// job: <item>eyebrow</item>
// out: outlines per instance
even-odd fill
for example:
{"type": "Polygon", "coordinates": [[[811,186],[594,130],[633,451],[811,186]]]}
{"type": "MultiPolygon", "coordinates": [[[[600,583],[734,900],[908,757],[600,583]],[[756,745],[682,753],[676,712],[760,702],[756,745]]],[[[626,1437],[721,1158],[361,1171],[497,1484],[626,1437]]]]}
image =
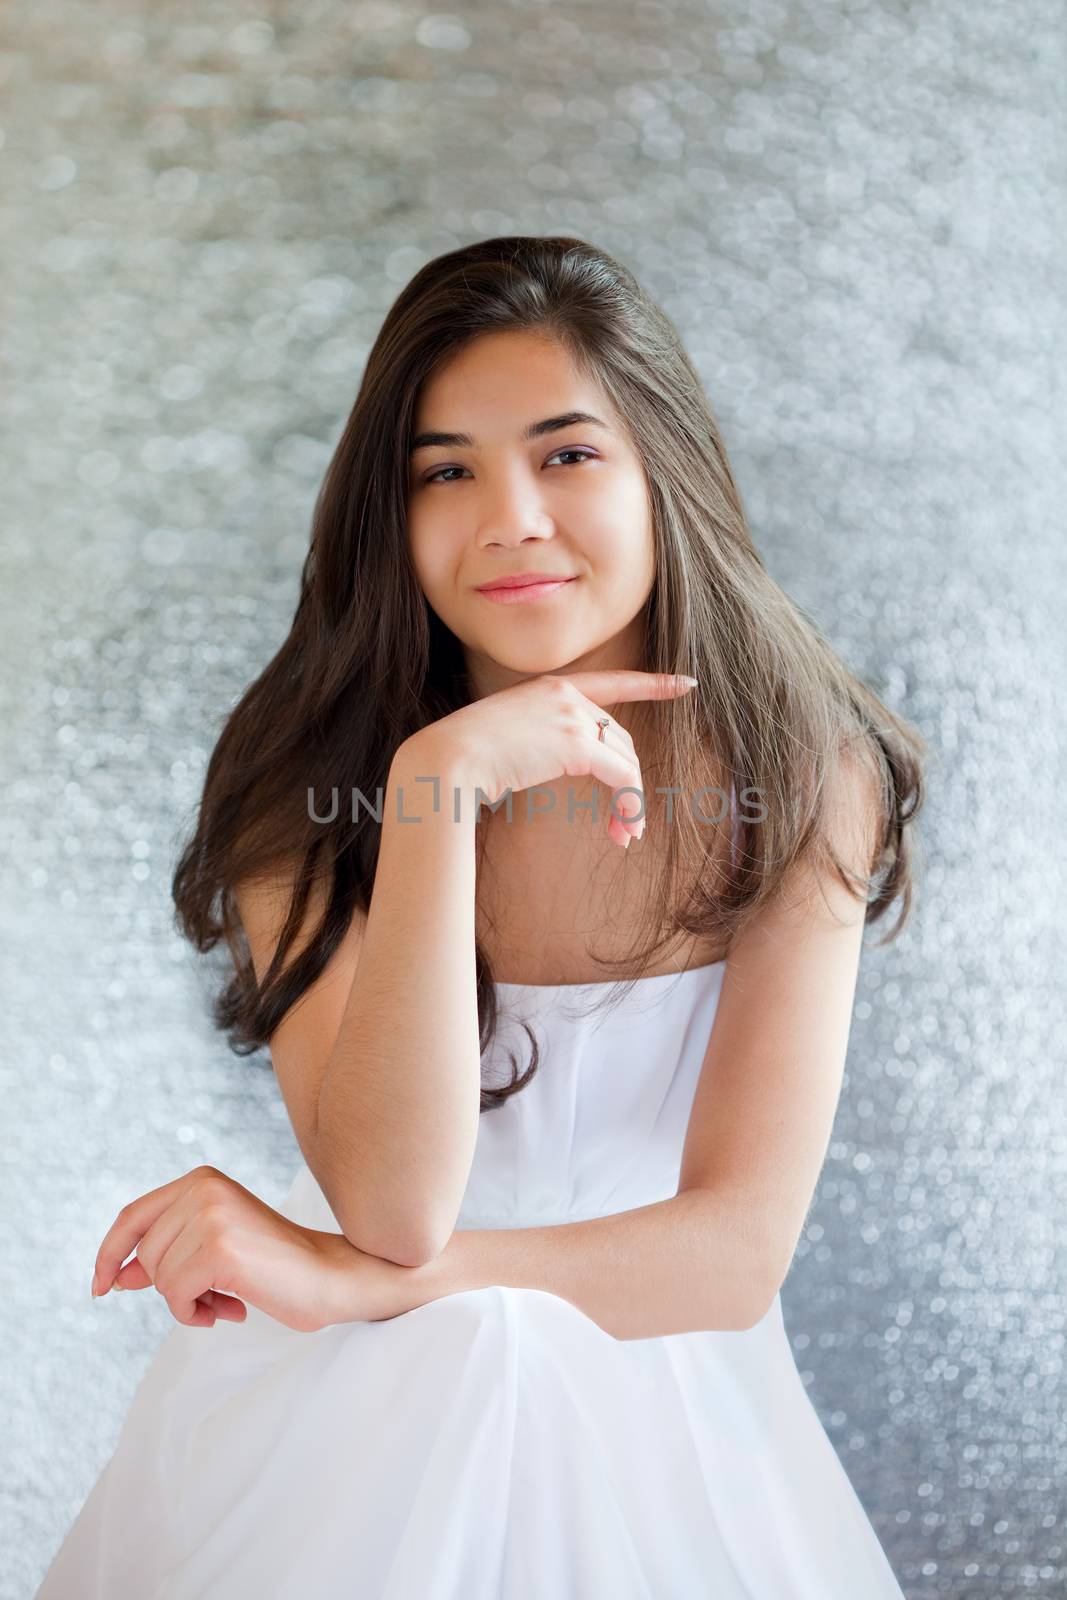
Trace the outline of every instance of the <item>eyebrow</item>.
{"type": "MultiPolygon", "coordinates": [[[[523,431],[521,437],[525,442],[581,424],[592,425],[611,433],[609,425],[590,413],[575,410],[529,424],[523,431]]],[[[469,434],[456,432],[426,431],[415,436],[409,448],[409,456],[422,449],[435,447],[454,448],[475,448],[475,442],[469,434]]]]}

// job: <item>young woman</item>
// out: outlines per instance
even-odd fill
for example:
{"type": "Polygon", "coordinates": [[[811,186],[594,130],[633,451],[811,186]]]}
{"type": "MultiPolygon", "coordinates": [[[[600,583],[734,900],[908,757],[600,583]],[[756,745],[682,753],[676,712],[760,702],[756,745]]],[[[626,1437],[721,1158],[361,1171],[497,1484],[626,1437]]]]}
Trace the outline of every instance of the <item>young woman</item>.
{"type": "Polygon", "coordinates": [[[900,1600],[889,1563],[803,1388],[784,1330],[779,1292],[812,1200],[838,1103],[864,927],[912,896],[911,822],[921,802],[924,743],[855,677],[761,565],[704,391],[672,325],[619,263],[576,238],[486,240],[428,263],[389,311],[321,491],[291,634],[230,716],[210,760],[197,825],[173,878],[180,927],[205,953],[224,938],[234,963],[215,1013],[235,1050],[269,1049],[304,1162],[277,1212],[218,1169],[200,1166],[124,1206],[99,1247],[93,1292],[155,1286],[178,1321],[142,1380],[115,1449],[46,1576],[38,1600],[226,1599],[617,1600],[900,1600]]]}

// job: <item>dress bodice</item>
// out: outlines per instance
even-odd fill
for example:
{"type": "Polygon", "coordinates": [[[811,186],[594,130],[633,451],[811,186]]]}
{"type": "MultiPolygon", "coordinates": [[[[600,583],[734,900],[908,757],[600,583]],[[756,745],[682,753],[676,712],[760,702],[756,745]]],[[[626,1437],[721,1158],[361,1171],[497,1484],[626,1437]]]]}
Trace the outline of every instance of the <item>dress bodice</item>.
{"type": "Polygon", "coordinates": [[[531,1226],[589,1218],[649,1203],[675,1194],[688,1118],[715,1013],[725,962],[636,979],[628,989],[610,981],[558,986],[497,983],[499,1015],[497,1034],[483,1060],[483,1082],[494,1086],[511,1080],[508,1052],[516,1054],[520,1072],[530,1060],[532,1046],[520,1022],[528,1022],[542,1051],[538,1068],[528,1085],[481,1115],[476,1152],[459,1217],[458,1226],[531,1226]]]}

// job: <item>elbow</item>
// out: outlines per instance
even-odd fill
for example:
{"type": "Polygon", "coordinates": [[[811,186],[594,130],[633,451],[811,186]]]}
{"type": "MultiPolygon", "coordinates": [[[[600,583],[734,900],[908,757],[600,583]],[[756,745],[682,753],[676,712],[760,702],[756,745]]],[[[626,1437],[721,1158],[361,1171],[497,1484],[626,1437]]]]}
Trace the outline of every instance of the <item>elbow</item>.
{"type": "Polygon", "coordinates": [[[403,1266],[413,1267],[424,1266],[436,1258],[448,1242],[452,1229],[444,1229],[439,1218],[426,1216],[420,1212],[408,1214],[393,1203],[384,1215],[368,1202],[368,1198],[352,1192],[351,1184],[338,1184],[319,1161],[315,1174],[319,1187],[342,1234],[360,1252],[403,1266]]]}
{"type": "Polygon", "coordinates": [[[720,1295],[710,1313],[705,1307],[703,1319],[699,1326],[710,1331],[748,1332],[757,1327],[771,1312],[778,1295],[778,1285],[772,1286],[764,1280],[754,1277],[742,1288],[737,1288],[734,1294],[724,1303],[720,1295]]]}
{"type": "Polygon", "coordinates": [[[746,1314],[738,1321],[737,1330],[747,1332],[758,1326],[770,1312],[774,1305],[778,1294],[778,1286],[763,1293],[754,1305],[750,1303],[746,1309],[746,1314]]]}
{"type": "Polygon", "coordinates": [[[749,1331],[764,1321],[774,1307],[791,1262],[795,1240],[791,1243],[785,1238],[776,1218],[769,1216],[760,1216],[749,1206],[739,1227],[743,1230],[745,1266],[743,1277],[749,1287],[743,1301],[743,1317],[739,1319],[740,1331],[749,1331]]]}
{"type": "MultiPolygon", "coordinates": [[[[746,1332],[756,1327],[773,1310],[789,1261],[783,1259],[782,1240],[768,1220],[761,1216],[746,1197],[739,1201],[714,1189],[701,1190],[708,1208],[710,1238],[714,1248],[699,1279],[705,1286],[697,1326],[708,1331],[746,1332]]],[[[697,1191],[678,1190],[680,1195],[697,1191]]]]}
{"type": "Polygon", "coordinates": [[[438,1257],[447,1243],[447,1237],[428,1228],[400,1228],[396,1220],[377,1226],[363,1214],[355,1218],[346,1217],[335,1210],[335,1214],[346,1238],[361,1252],[406,1267],[418,1267],[426,1265],[438,1257]]]}
{"type": "Polygon", "coordinates": [[[407,1248],[401,1244],[390,1244],[370,1248],[366,1242],[361,1242],[356,1246],[362,1253],[402,1267],[413,1268],[424,1266],[434,1258],[434,1254],[418,1248],[407,1248]]]}
{"type": "Polygon", "coordinates": [[[445,1250],[454,1232],[455,1222],[455,1218],[443,1225],[437,1219],[402,1242],[403,1247],[400,1253],[404,1259],[394,1254],[392,1258],[401,1264],[415,1267],[427,1265],[438,1258],[445,1250]]]}
{"type": "Polygon", "coordinates": [[[413,1239],[388,1239],[382,1245],[369,1245],[360,1242],[357,1246],[363,1253],[373,1255],[400,1266],[415,1268],[427,1265],[441,1253],[441,1246],[422,1237],[413,1239]]]}
{"type": "Polygon", "coordinates": [[[763,1272],[752,1273],[753,1297],[748,1301],[745,1318],[741,1324],[742,1331],[749,1331],[763,1321],[773,1309],[789,1266],[781,1267],[781,1258],[777,1257],[771,1264],[765,1264],[763,1272]]]}

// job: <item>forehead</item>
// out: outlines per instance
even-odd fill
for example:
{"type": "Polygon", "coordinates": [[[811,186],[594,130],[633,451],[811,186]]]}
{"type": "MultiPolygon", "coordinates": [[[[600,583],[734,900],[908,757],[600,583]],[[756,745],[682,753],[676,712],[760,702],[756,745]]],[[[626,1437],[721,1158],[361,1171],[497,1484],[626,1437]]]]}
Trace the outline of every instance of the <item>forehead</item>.
{"type": "Polygon", "coordinates": [[[477,417],[486,425],[498,422],[525,423],[550,411],[584,410],[612,422],[610,402],[596,383],[579,370],[568,350],[560,342],[542,333],[509,330],[480,335],[449,356],[420,386],[415,409],[414,426],[463,427],[477,417]]]}

